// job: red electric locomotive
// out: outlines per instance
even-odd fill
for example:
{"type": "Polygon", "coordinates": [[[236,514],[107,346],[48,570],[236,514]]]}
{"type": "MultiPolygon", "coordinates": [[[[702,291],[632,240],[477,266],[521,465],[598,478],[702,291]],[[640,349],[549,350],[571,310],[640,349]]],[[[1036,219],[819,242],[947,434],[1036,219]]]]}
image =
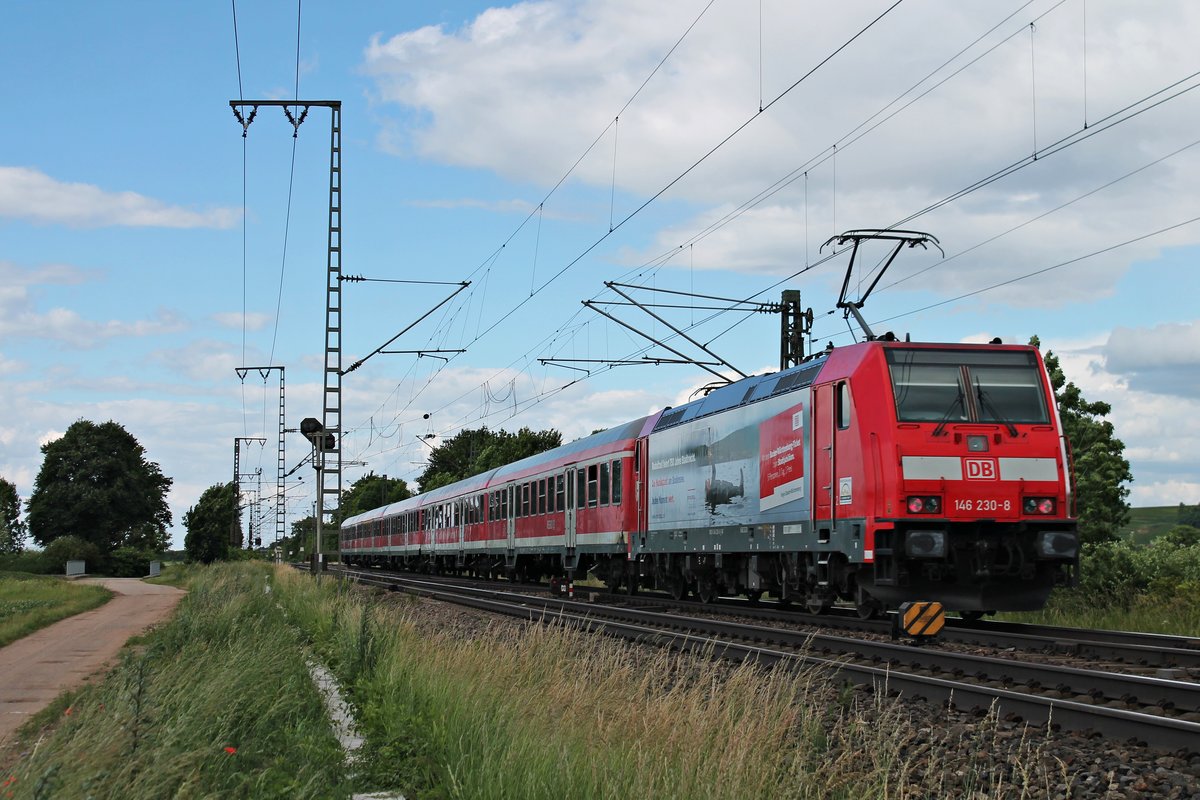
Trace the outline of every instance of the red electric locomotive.
{"type": "Polygon", "coordinates": [[[800,599],[817,611],[839,599],[852,600],[865,614],[921,598],[969,613],[1040,608],[1052,586],[1073,582],[1079,561],[1076,525],[1072,518],[1068,454],[1043,362],[1034,347],[869,341],[827,351],[792,369],[731,383],[692,403],[655,414],[455,484],[348,519],[342,525],[342,558],[351,562],[534,577],[591,572],[615,587],[660,587],[679,597],[690,591],[708,601],[723,593],[800,599]]]}
{"type": "Polygon", "coordinates": [[[466,571],[525,579],[592,574],[615,588],[653,587],[711,602],[719,594],[799,600],[817,613],[847,599],[865,616],[915,600],[931,600],[970,616],[997,610],[1040,609],[1053,586],[1073,584],[1078,574],[1078,538],[1073,517],[1068,449],[1043,360],[1033,346],[904,343],[887,336],[825,351],[790,369],[721,386],[703,397],[463,481],[345,520],[340,534],[343,561],[440,571],[466,571]]]}

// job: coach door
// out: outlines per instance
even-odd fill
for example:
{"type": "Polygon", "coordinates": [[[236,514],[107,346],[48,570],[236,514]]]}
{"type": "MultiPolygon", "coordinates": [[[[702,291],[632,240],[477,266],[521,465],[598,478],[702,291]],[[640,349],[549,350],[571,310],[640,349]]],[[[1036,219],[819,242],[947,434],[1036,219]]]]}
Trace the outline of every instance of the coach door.
{"type": "Polygon", "coordinates": [[[838,449],[839,439],[849,434],[851,415],[851,404],[848,383],[843,380],[814,388],[812,414],[813,452],[814,519],[820,540],[827,540],[837,518],[839,506],[848,506],[853,502],[854,488],[852,475],[839,475],[838,449]]]}
{"type": "Polygon", "coordinates": [[[577,522],[576,512],[577,502],[577,476],[578,470],[574,468],[568,468],[565,474],[565,483],[564,535],[565,539],[564,546],[569,549],[576,548],[577,522]]]}
{"type": "Polygon", "coordinates": [[[456,565],[461,567],[465,559],[465,531],[467,522],[469,518],[468,513],[469,505],[473,502],[473,498],[468,497],[458,501],[458,545],[456,557],[456,565]]]}
{"type": "Polygon", "coordinates": [[[507,542],[507,548],[510,554],[515,553],[516,542],[515,541],[515,530],[516,524],[515,519],[517,511],[517,496],[518,487],[509,485],[504,490],[507,494],[506,534],[507,542]]]}
{"type": "Polygon", "coordinates": [[[826,384],[813,387],[811,415],[813,473],[813,517],[818,538],[823,541],[828,541],[835,514],[834,492],[835,458],[833,384],[826,384]]]}

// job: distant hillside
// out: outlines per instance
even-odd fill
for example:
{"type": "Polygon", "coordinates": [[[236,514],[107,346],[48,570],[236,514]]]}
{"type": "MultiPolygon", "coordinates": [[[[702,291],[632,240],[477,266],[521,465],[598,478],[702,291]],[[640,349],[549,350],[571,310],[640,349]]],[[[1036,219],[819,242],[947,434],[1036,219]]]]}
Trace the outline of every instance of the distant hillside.
{"type": "Polygon", "coordinates": [[[1136,508],[1131,509],[1131,516],[1129,524],[1121,530],[1122,536],[1129,538],[1136,544],[1147,544],[1177,524],[1178,516],[1178,505],[1173,506],[1136,508]]]}

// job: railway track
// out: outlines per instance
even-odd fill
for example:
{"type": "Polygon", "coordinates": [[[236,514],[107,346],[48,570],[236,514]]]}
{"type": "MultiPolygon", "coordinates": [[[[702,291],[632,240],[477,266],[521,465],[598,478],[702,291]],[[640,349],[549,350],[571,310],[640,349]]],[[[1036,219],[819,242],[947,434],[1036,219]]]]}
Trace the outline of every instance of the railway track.
{"type": "MultiPolygon", "coordinates": [[[[997,621],[967,621],[948,616],[945,627],[939,636],[942,641],[1000,649],[1011,648],[1023,651],[1075,657],[1164,670],[1200,669],[1200,638],[1126,632],[1054,627],[997,621]]],[[[722,598],[717,605],[721,609],[735,610],[738,615],[762,620],[888,636],[893,626],[890,615],[882,619],[860,619],[852,609],[833,608],[829,614],[815,615],[772,603],[751,604],[736,598],[722,598]]],[[[606,595],[606,599],[655,606],[708,609],[714,606],[696,602],[689,603],[651,595],[619,596],[606,595]]]]}
{"type": "MultiPolygon", "coordinates": [[[[1200,672],[1200,638],[1133,632],[1071,628],[996,621],[968,621],[949,616],[938,639],[948,643],[979,646],[997,650],[1012,649],[1024,652],[1082,659],[1129,668],[1138,668],[1170,678],[1186,677],[1186,671],[1200,672]]],[[[613,593],[604,588],[577,586],[577,593],[592,595],[601,603],[637,607],[682,609],[696,614],[733,613],[746,619],[825,631],[832,629],[888,637],[893,629],[890,615],[880,619],[861,619],[853,609],[833,608],[827,614],[814,615],[795,607],[768,601],[751,603],[743,598],[721,597],[715,604],[673,599],[664,594],[642,592],[636,595],[613,593]]],[[[517,584],[505,581],[472,581],[473,585],[517,592],[545,592],[545,584],[517,584]]],[[[383,574],[409,574],[367,569],[362,571],[383,574]]],[[[448,583],[459,579],[443,576],[448,583]]]]}
{"type": "MultiPolygon", "coordinates": [[[[835,671],[845,681],[881,692],[953,705],[958,709],[997,710],[1001,716],[1078,732],[1092,732],[1119,741],[1133,741],[1167,751],[1196,752],[1200,749],[1200,683],[1032,662],[809,631],[690,616],[674,611],[652,610],[644,605],[597,603],[515,592],[520,586],[482,587],[428,577],[344,568],[338,572],[346,579],[394,591],[398,590],[533,621],[562,621],[631,640],[763,664],[819,665],[835,671]]],[[[967,631],[973,635],[984,632],[976,624],[967,631]]],[[[1149,646],[1130,641],[1122,646],[1149,646]]]]}

